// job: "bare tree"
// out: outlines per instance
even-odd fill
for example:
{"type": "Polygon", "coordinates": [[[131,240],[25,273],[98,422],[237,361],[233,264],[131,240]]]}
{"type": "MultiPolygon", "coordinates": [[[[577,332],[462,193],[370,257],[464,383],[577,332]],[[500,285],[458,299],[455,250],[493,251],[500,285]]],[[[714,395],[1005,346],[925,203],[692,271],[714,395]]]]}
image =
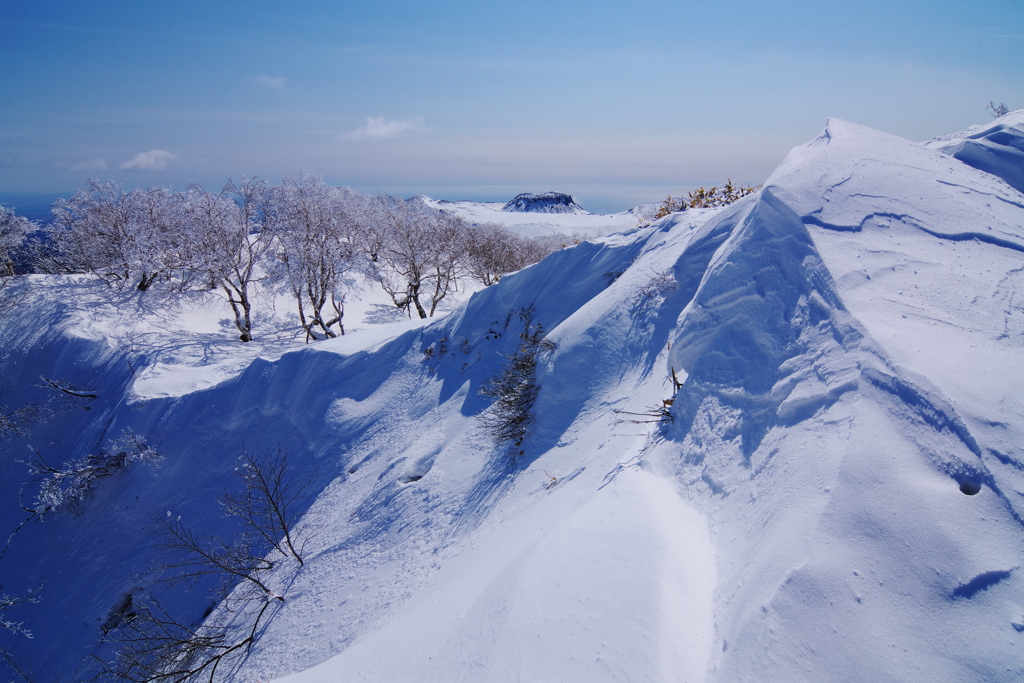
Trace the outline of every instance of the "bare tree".
{"type": "Polygon", "coordinates": [[[236,631],[234,624],[188,624],[166,610],[151,596],[143,596],[133,601],[129,618],[119,622],[114,638],[120,646],[117,656],[110,662],[99,659],[100,671],[98,678],[142,683],[153,682],[180,683],[204,680],[212,683],[219,667],[233,656],[248,651],[257,638],[258,629],[266,612],[277,600],[264,600],[253,611],[250,625],[241,638],[232,638],[236,631]]]}
{"type": "Polygon", "coordinates": [[[242,521],[249,535],[251,545],[272,548],[283,556],[290,556],[303,566],[303,539],[295,538],[293,530],[299,516],[295,508],[296,504],[304,498],[313,481],[312,474],[301,478],[288,469],[288,453],[280,448],[275,453],[259,451],[249,451],[242,447],[239,458],[240,464],[238,472],[242,480],[241,494],[226,494],[221,498],[226,513],[242,521]]]}
{"type": "Polygon", "coordinates": [[[200,624],[189,623],[162,607],[150,592],[131,596],[120,605],[118,617],[109,621],[108,637],[119,646],[113,660],[101,661],[102,677],[141,683],[152,681],[175,683],[204,680],[212,682],[219,666],[248,651],[257,639],[260,626],[269,609],[286,599],[271,586],[279,585],[272,573],[280,558],[293,558],[302,567],[305,536],[296,532],[297,507],[305,497],[312,479],[299,476],[288,467],[287,451],[250,452],[243,448],[240,454],[240,493],[223,495],[221,501],[226,514],[242,524],[242,532],[234,539],[194,530],[179,517],[167,512],[158,520],[160,565],[156,585],[190,584],[213,581],[220,584],[220,605],[200,624]]]}

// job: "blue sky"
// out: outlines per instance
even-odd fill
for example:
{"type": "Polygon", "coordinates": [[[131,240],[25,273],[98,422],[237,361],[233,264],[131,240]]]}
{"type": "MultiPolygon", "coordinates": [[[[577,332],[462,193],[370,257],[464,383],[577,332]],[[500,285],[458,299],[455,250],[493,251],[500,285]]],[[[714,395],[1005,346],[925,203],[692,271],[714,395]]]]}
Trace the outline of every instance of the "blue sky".
{"type": "Polygon", "coordinates": [[[87,177],[114,179],[129,187],[199,183],[213,190],[229,177],[258,176],[274,181],[302,169],[317,171],[330,183],[408,195],[503,200],[521,191],[559,190],[572,193],[590,210],[612,211],[727,178],[755,184],[766,177],[790,148],[816,136],[831,115],[914,139],[924,139],[986,120],[989,99],[1024,108],[1024,0],[837,2],[831,0],[721,3],[678,1],[474,0],[280,3],[263,1],[91,2],[0,0],[0,193],[72,191],[87,177]]]}

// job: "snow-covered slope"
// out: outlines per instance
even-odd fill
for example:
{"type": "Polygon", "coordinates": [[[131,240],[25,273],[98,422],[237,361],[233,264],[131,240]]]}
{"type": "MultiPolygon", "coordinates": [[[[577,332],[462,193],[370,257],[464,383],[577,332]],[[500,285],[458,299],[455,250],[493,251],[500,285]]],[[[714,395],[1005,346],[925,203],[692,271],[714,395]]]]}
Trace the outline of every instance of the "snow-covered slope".
{"type": "MultiPolygon", "coordinates": [[[[99,627],[153,554],[138,520],[161,510],[214,524],[218,492],[241,442],[288,450],[294,462],[316,473],[319,491],[301,525],[311,537],[305,566],[280,565],[273,590],[285,596],[248,657],[221,672],[225,680],[338,681],[1012,681],[1024,678],[1024,536],[1024,404],[1016,386],[1024,357],[1024,195],[992,175],[937,150],[834,119],[819,138],[791,153],[760,191],[723,210],[675,214],[647,227],[578,244],[481,291],[448,317],[381,344],[318,345],[253,363],[234,379],[204,391],[141,403],[121,399],[133,380],[117,350],[92,341],[70,344],[57,332],[24,333],[32,314],[5,325],[10,401],[35,373],[82,373],[76,381],[102,387],[103,404],[67,416],[55,428],[71,455],[96,447],[126,426],[144,435],[165,454],[159,470],[137,468],[105,482],[79,518],[56,516],[20,531],[0,565],[6,591],[41,585],[39,603],[21,615],[38,637],[11,643],[12,653],[66,679],[100,637],[99,627]],[[476,419],[489,409],[480,389],[518,345],[529,310],[556,347],[540,356],[534,426],[519,450],[496,446],[476,419]]],[[[16,485],[7,486],[3,521],[17,524],[16,485]]],[[[195,590],[175,598],[201,614],[209,598],[195,590]]],[[[11,443],[4,461],[4,482],[19,481],[11,443]]]]}

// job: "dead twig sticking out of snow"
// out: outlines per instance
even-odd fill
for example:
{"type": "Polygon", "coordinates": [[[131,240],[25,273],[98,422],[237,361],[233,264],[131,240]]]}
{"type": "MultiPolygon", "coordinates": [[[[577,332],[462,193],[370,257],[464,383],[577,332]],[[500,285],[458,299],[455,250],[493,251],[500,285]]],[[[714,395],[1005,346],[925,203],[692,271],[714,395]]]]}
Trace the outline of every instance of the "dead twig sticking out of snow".
{"type": "Polygon", "coordinates": [[[87,389],[83,389],[65,381],[51,379],[40,375],[43,384],[35,384],[38,386],[51,389],[66,397],[77,399],[94,400],[98,398],[98,395],[87,389]]]}
{"type": "Polygon", "coordinates": [[[671,407],[673,404],[673,399],[664,399],[662,406],[653,406],[644,412],[634,412],[617,409],[613,409],[614,414],[629,415],[646,419],[625,419],[619,421],[633,424],[656,423],[669,423],[673,421],[674,417],[671,411],[671,407]]]}

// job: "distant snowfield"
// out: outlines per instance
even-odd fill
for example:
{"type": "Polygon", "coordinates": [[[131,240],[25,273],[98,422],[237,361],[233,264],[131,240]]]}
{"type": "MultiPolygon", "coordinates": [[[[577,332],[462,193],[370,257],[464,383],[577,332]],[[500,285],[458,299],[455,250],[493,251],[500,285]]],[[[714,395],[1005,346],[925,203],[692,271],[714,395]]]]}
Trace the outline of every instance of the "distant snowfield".
{"type": "MultiPolygon", "coordinates": [[[[31,399],[39,374],[87,386],[99,396],[86,410],[71,408],[30,439],[52,462],[97,451],[127,426],[144,436],[165,455],[160,469],[136,468],[105,480],[80,517],[54,516],[19,532],[0,564],[5,592],[40,586],[39,601],[16,614],[37,636],[2,641],[11,654],[62,680],[85,678],[112,607],[137,588],[154,550],[143,521],[164,510],[216,529],[220,519],[215,494],[227,487],[239,445],[288,450],[293,464],[316,474],[317,490],[296,532],[309,537],[306,564],[279,562],[272,589],[284,597],[250,653],[217,673],[224,681],[580,681],[1018,681],[1024,675],[1024,392],[1024,195],[1015,186],[1014,150],[1024,149],[1024,111],[923,145],[834,119],[816,140],[793,150],[759,191],[722,210],[682,212],[638,229],[638,215],[515,214],[472,202],[431,202],[476,222],[498,222],[530,234],[579,233],[595,236],[482,290],[462,293],[449,314],[426,322],[397,319],[370,289],[346,314],[352,334],[308,346],[293,332],[265,336],[250,346],[233,342],[226,309],[212,294],[160,303],[136,294],[115,297],[82,278],[32,278],[26,304],[3,322],[4,404],[31,399]],[[535,421],[518,454],[494,443],[477,420],[489,403],[478,391],[520,344],[521,313],[529,307],[556,347],[540,356],[535,421]]],[[[11,530],[22,520],[17,491],[32,495],[19,459],[25,440],[4,441],[2,521],[11,530]]],[[[199,616],[211,602],[199,589],[176,594],[175,605],[199,616]]],[[[267,316],[288,316],[284,300],[267,316]]]]}
{"type": "Polygon", "coordinates": [[[502,202],[489,203],[483,202],[437,200],[425,197],[424,201],[430,206],[455,213],[472,223],[496,223],[527,237],[535,237],[555,234],[580,235],[587,237],[595,237],[636,228],[643,217],[645,206],[614,214],[557,214],[502,211],[502,202]]]}

